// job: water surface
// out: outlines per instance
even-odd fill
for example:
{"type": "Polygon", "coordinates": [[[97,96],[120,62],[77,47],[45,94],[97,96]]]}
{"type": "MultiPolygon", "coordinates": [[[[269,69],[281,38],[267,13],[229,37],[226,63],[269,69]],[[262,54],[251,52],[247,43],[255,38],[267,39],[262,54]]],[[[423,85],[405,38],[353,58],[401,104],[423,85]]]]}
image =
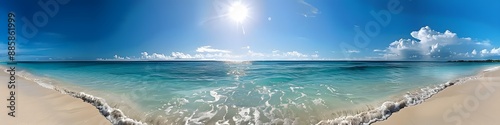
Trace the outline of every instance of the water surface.
{"type": "Polygon", "coordinates": [[[17,63],[18,69],[28,72],[45,83],[83,92],[103,98],[111,104],[123,110],[125,114],[139,120],[155,123],[200,124],[228,123],[233,124],[286,123],[313,124],[319,121],[336,117],[335,113],[342,111],[350,111],[363,109],[367,105],[377,105],[387,100],[400,97],[406,92],[429,86],[437,85],[456,78],[473,75],[486,68],[498,64],[492,63],[423,62],[339,62],[317,61],[265,61],[243,62],[228,62],[208,61],[206,62],[56,62],[34,63],[17,63]]]}

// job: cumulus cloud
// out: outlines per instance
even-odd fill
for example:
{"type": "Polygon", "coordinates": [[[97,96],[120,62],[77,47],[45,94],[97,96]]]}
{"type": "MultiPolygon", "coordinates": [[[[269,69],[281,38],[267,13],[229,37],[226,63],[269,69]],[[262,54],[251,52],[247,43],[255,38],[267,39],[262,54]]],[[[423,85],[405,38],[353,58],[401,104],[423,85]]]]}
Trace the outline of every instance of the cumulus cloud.
{"type": "Polygon", "coordinates": [[[197,59],[202,59],[217,60],[221,60],[234,59],[239,57],[241,57],[237,55],[233,55],[226,53],[207,53],[205,54],[196,54],[195,57],[197,59]]]}
{"type": "Polygon", "coordinates": [[[483,49],[481,52],[481,55],[484,56],[484,55],[489,53],[487,49],[483,49]]]}
{"type": "MultiPolygon", "coordinates": [[[[204,57],[204,55],[200,54],[195,55],[193,56],[189,54],[187,54],[180,52],[173,52],[169,55],[164,54],[160,53],[154,53],[150,54],[147,52],[141,52],[141,57],[138,59],[147,60],[165,60],[182,59],[200,59],[204,57]]],[[[128,59],[137,60],[137,59],[132,58],[128,58],[128,59]]],[[[209,55],[211,55],[210,53],[209,55]]]]}
{"type": "Polygon", "coordinates": [[[209,46],[203,46],[197,48],[195,54],[189,54],[181,52],[172,52],[169,54],[157,53],[141,52],[139,57],[137,58],[133,56],[132,57],[115,55],[111,59],[107,59],[99,58],[96,60],[274,60],[279,59],[279,60],[283,59],[285,60],[290,59],[294,60],[299,59],[318,59],[319,56],[317,51],[310,55],[302,53],[298,51],[294,51],[282,52],[278,50],[274,50],[269,53],[256,52],[250,49],[252,47],[248,46],[242,47],[243,50],[246,50],[242,53],[234,53],[224,50],[214,49],[209,46]]]}
{"type": "Polygon", "coordinates": [[[400,39],[393,42],[384,50],[379,50],[377,49],[373,52],[381,52],[386,58],[403,59],[448,59],[468,57],[474,57],[479,54],[476,50],[481,50],[480,53],[481,56],[486,56],[491,54],[495,50],[485,50],[489,48],[492,48],[488,41],[475,41],[470,38],[461,38],[457,36],[457,34],[447,30],[442,33],[431,29],[429,26],[424,26],[420,30],[411,32],[410,35],[414,38],[410,39],[400,39]]]}
{"type": "Polygon", "coordinates": [[[296,51],[290,51],[292,52],[287,52],[283,54],[284,56],[299,57],[308,57],[308,55],[303,54],[296,51]]]}
{"type": "Polygon", "coordinates": [[[123,57],[121,57],[117,55],[114,55],[114,59],[126,59],[123,57]]]}
{"type": "Polygon", "coordinates": [[[112,56],[115,57],[112,59],[117,60],[127,60],[131,59],[131,58],[127,56],[124,57],[117,55],[112,56]]]}
{"type": "Polygon", "coordinates": [[[171,55],[172,58],[179,59],[189,59],[196,58],[194,57],[189,54],[185,54],[181,52],[172,52],[171,55]]]}
{"type": "Polygon", "coordinates": [[[140,60],[174,60],[179,59],[184,60],[188,59],[201,60],[216,60],[218,59],[223,60],[228,59],[232,59],[240,57],[241,56],[236,55],[232,55],[228,53],[198,53],[193,55],[180,52],[173,52],[169,55],[164,54],[160,53],[153,53],[151,54],[147,52],[142,52],[141,55],[140,60]]]}
{"type": "Polygon", "coordinates": [[[142,52],[141,55],[141,59],[154,60],[166,60],[171,59],[170,57],[163,54],[156,53],[150,54],[147,52],[142,52]]]}
{"type": "Polygon", "coordinates": [[[214,49],[210,47],[212,46],[203,46],[198,48],[197,48],[196,52],[204,52],[215,53],[219,52],[220,53],[230,53],[230,51],[226,50],[214,49]]]}
{"type": "Polygon", "coordinates": [[[500,48],[495,48],[491,49],[490,53],[493,54],[498,54],[496,55],[500,54],[500,48]]]}

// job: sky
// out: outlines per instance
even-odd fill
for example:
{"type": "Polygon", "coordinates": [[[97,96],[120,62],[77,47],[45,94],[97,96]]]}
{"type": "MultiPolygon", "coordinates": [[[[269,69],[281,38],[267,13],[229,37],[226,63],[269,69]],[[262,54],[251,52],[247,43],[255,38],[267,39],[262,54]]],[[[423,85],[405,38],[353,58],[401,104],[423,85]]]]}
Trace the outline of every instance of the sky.
{"type": "MultiPolygon", "coordinates": [[[[6,25],[0,25],[0,29],[7,29],[7,12],[16,13],[16,60],[32,61],[43,60],[416,60],[420,61],[474,59],[500,59],[500,6],[500,2],[491,0],[460,1],[452,0],[285,0],[119,0],[0,0],[0,13],[6,14],[0,18],[6,25]]],[[[7,60],[7,32],[0,41],[1,60],[7,60]]]]}

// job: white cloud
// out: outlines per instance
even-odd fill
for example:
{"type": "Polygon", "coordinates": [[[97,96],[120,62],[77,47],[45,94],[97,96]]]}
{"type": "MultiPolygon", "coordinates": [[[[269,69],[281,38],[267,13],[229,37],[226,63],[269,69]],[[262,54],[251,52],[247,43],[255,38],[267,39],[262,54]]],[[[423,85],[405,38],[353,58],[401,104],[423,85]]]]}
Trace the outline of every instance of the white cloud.
{"type": "Polygon", "coordinates": [[[196,58],[191,56],[192,55],[181,53],[183,52],[172,52],[171,55],[172,58],[179,59],[189,59],[196,58]]]}
{"type": "Polygon", "coordinates": [[[152,60],[165,60],[172,59],[172,58],[163,54],[160,54],[156,53],[150,54],[146,52],[142,52],[141,55],[141,59],[152,60]]]}
{"type": "Polygon", "coordinates": [[[206,54],[201,53],[193,55],[187,54],[180,52],[172,52],[171,55],[167,55],[160,53],[156,53],[150,54],[147,52],[142,52],[141,55],[140,59],[143,60],[166,60],[185,59],[225,59],[229,59],[234,58],[239,56],[237,56],[231,55],[227,53],[204,53],[206,54]]]}
{"type": "MultiPolygon", "coordinates": [[[[484,45],[488,46],[492,45],[489,43],[492,41],[488,40],[487,40],[480,42],[476,42],[476,44],[480,45],[484,45]]],[[[467,38],[470,40],[471,40],[471,38],[467,38]]]]}
{"type": "Polygon", "coordinates": [[[282,55],[286,56],[299,57],[309,57],[307,55],[300,53],[296,51],[291,51],[293,52],[287,52],[282,55]]]}
{"type": "MultiPolygon", "coordinates": [[[[385,58],[400,59],[424,59],[424,60],[433,58],[438,59],[446,59],[466,57],[473,57],[478,53],[476,49],[480,50],[488,48],[491,48],[491,44],[489,44],[489,41],[481,41],[483,42],[473,41],[470,37],[465,38],[461,38],[457,36],[457,34],[447,30],[443,33],[433,30],[428,26],[424,26],[420,30],[411,32],[410,34],[414,39],[400,39],[393,42],[384,50],[373,50],[376,52],[385,52],[384,56],[385,58]]],[[[485,51],[481,51],[482,56],[489,54],[489,52],[485,51]]]]}
{"type": "Polygon", "coordinates": [[[132,57],[123,57],[118,55],[114,55],[112,59],[107,59],[99,58],[96,60],[178,60],[176,59],[185,60],[241,60],[264,60],[268,59],[273,60],[279,59],[279,60],[283,59],[285,60],[290,59],[294,60],[299,59],[315,59],[319,57],[318,53],[316,53],[309,55],[298,52],[299,51],[282,52],[275,50],[270,53],[264,53],[256,52],[249,50],[244,54],[239,54],[241,55],[236,54],[226,53],[197,53],[193,55],[180,52],[173,52],[169,55],[160,53],[155,53],[141,52],[139,58],[132,57]]]}
{"type": "Polygon", "coordinates": [[[114,55],[114,59],[119,59],[120,60],[121,59],[122,60],[126,58],[122,57],[121,57],[117,55],[114,55]]]}
{"type": "Polygon", "coordinates": [[[345,52],[350,53],[360,53],[360,51],[358,50],[348,50],[345,52]]]}
{"type": "Polygon", "coordinates": [[[241,53],[233,53],[226,50],[213,49],[211,46],[203,46],[196,49],[196,53],[192,54],[189,54],[181,52],[171,52],[170,54],[156,53],[141,52],[139,57],[131,56],[133,57],[115,55],[110,59],[101,58],[97,58],[97,60],[178,60],[176,59],[185,60],[282,60],[286,60],[290,59],[294,60],[309,59],[315,59],[319,58],[318,51],[314,51],[314,53],[310,54],[306,54],[296,51],[282,52],[278,50],[274,50],[269,53],[256,52],[250,49],[250,46],[241,47],[247,52],[241,53]]]}
{"type": "Polygon", "coordinates": [[[124,57],[117,55],[112,56],[115,57],[111,60],[129,60],[132,58],[127,56],[124,57]]]}
{"type": "Polygon", "coordinates": [[[495,48],[491,49],[490,54],[495,54],[499,55],[500,53],[500,46],[499,48],[495,48]]]}
{"type": "Polygon", "coordinates": [[[206,54],[197,54],[195,55],[196,59],[209,60],[227,60],[236,59],[242,56],[238,55],[233,55],[226,53],[208,53],[206,54]]]}
{"type": "Polygon", "coordinates": [[[225,53],[215,53],[197,54],[193,55],[187,54],[180,52],[172,52],[171,55],[167,55],[159,53],[148,54],[147,52],[142,52],[141,55],[142,55],[140,59],[147,60],[164,60],[183,59],[227,59],[236,57],[238,56],[233,56],[229,54],[225,53]]]}
{"type": "Polygon", "coordinates": [[[202,52],[217,53],[215,52],[224,53],[230,53],[230,51],[226,50],[214,49],[210,47],[212,46],[203,46],[198,48],[197,48],[196,52],[202,52]]]}
{"type": "Polygon", "coordinates": [[[481,52],[481,55],[485,56],[484,55],[489,53],[487,49],[483,49],[481,52]]]}

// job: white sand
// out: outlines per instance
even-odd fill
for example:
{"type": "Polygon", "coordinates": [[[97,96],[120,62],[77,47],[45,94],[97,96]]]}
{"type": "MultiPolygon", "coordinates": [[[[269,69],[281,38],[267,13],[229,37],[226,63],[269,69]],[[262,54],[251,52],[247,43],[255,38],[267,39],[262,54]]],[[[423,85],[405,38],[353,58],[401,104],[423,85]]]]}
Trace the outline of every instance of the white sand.
{"type": "Polygon", "coordinates": [[[449,87],[435,95],[421,104],[405,108],[393,114],[387,120],[375,123],[375,125],[495,125],[500,124],[500,70],[496,70],[485,73],[483,77],[478,79],[466,81],[465,83],[449,87]]]}
{"type": "Polygon", "coordinates": [[[107,125],[112,124],[102,116],[96,108],[90,104],[84,102],[80,99],[75,98],[68,95],[62,94],[54,90],[43,88],[36,83],[16,76],[16,107],[15,118],[6,114],[11,111],[6,107],[10,103],[5,99],[9,98],[9,93],[10,91],[7,87],[9,79],[9,75],[2,71],[0,74],[0,80],[2,84],[0,87],[0,97],[2,101],[0,101],[0,124],[5,125],[72,125],[107,125]]]}

